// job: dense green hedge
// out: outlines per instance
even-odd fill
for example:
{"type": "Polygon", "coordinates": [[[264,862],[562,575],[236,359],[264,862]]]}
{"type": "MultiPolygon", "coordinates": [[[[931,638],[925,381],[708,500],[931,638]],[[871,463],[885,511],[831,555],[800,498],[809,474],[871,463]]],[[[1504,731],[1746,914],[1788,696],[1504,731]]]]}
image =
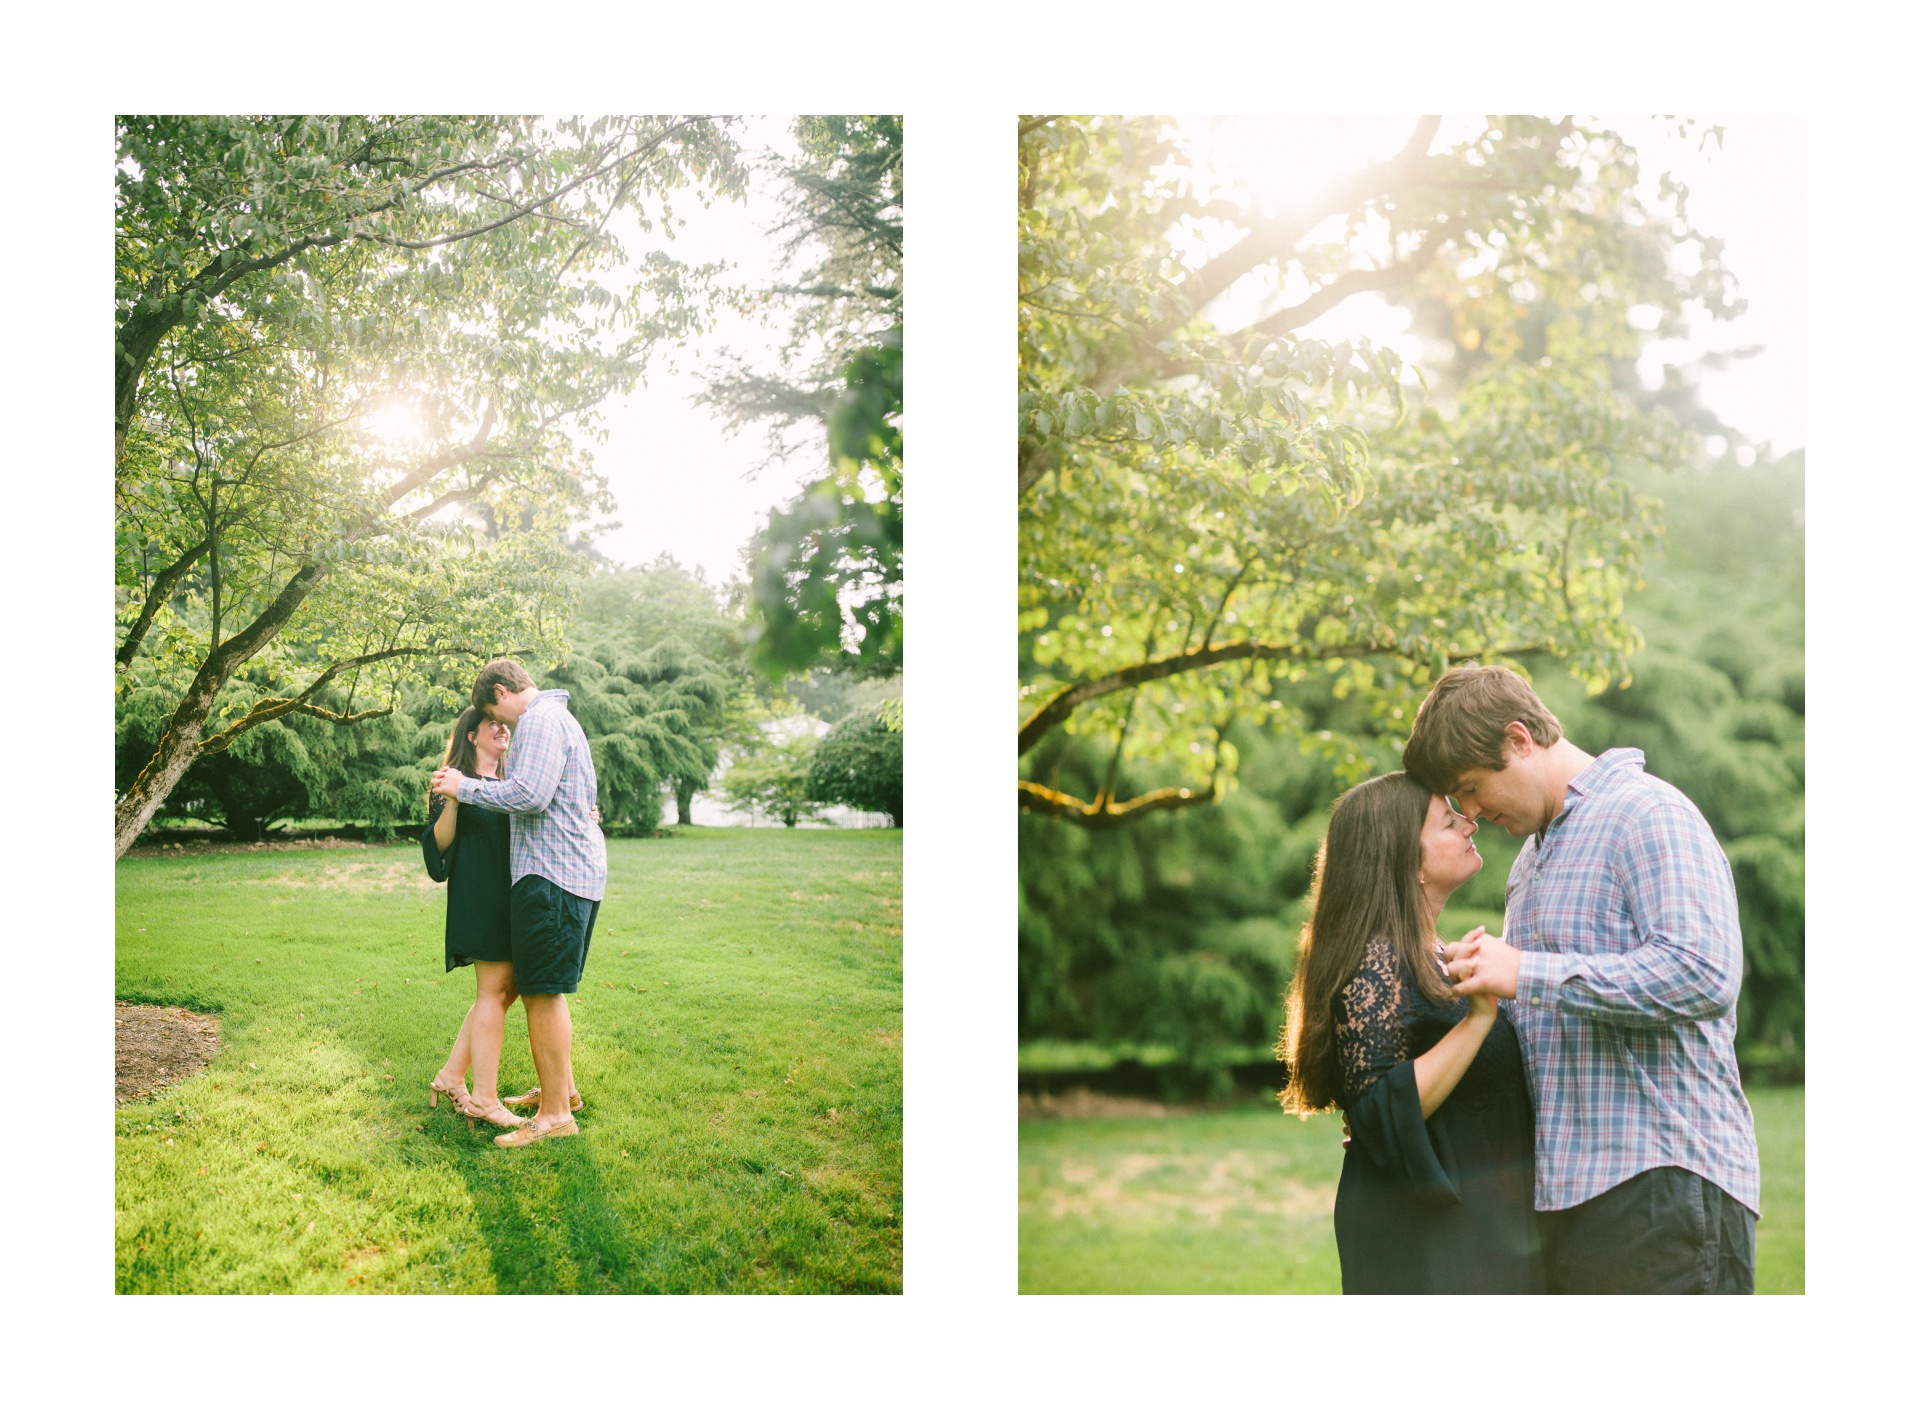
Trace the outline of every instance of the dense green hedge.
{"type": "MultiPolygon", "coordinates": [[[[583,582],[580,607],[567,631],[572,653],[564,663],[524,662],[543,687],[568,689],[570,708],[593,743],[604,824],[615,834],[650,836],[661,823],[669,796],[705,789],[730,729],[737,729],[733,705],[748,692],[744,624],[701,576],[664,557],[646,568],[594,571],[583,582]]],[[[344,725],[293,713],[241,733],[226,751],[197,759],[155,818],[160,825],[194,819],[219,823],[243,840],[257,840],[277,824],[322,816],[352,822],[379,841],[423,824],[429,775],[441,760],[451,728],[468,699],[476,661],[450,657],[441,664],[434,685],[378,701],[330,690],[312,702],[340,714],[390,706],[390,713],[344,725]]],[[[131,691],[116,699],[116,790],[124,793],[152,757],[173,703],[162,691],[131,691]]],[[[290,693],[319,667],[310,662],[271,663],[264,656],[247,666],[229,689],[236,713],[244,700],[290,693]]]]}
{"type": "MultiPolygon", "coordinates": [[[[1300,732],[1286,737],[1243,728],[1230,736],[1241,752],[1237,786],[1221,803],[1093,832],[1033,814],[1020,818],[1020,1038],[1170,1044],[1179,1055],[1173,1078],[1190,1089],[1219,1088],[1231,1058],[1274,1038],[1327,806],[1347,782],[1398,766],[1398,740],[1360,738],[1362,712],[1328,693],[1294,702],[1300,732]]],[[[1741,1062],[1766,1077],[1797,1081],[1804,1068],[1804,470],[1800,456],[1743,469],[1732,465],[1649,484],[1667,503],[1668,539],[1629,615],[1647,639],[1630,682],[1595,696],[1551,668],[1539,671],[1535,684],[1576,743],[1593,753],[1625,744],[1644,750],[1649,771],[1676,784],[1700,806],[1730,858],[1739,892],[1747,968],[1739,1010],[1741,1062]]],[[[1479,834],[1488,865],[1450,904],[1442,926],[1501,925],[1505,877],[1519,845],[1494,829],[1479,834]]],[[[1102,784],[1106,759],[1077,741],[1051,743],[1029,760],[1029,774],[1090,797],[1102,784]]],[[[1166,781],[1141,770],[1122,781],[1128,794],[1166,781]]]]}

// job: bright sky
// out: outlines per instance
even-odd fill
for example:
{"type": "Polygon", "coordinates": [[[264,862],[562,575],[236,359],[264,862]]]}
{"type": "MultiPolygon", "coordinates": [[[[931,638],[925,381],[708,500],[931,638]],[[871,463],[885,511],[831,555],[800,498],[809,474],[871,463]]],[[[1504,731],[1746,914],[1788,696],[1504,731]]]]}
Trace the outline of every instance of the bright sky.
{"type": "MultiPolygon", "coordinates": [[[[620,529],[597,536],[597,547],[610,557],[635,567],[669,551],[687,568],[699,565],[716,586],[740,572],[739,554],[772,507],[790,499],[803,481],[819,472],[818,458],[802,453],[760,472],[765,428],[751,426],[730,438],[711,412],[690,402],[702,385],[698,373],[723,346],[739,351],[758,367],[772,368],[785,333],[779,326],[761,327],[741,316],[724,315],[715,333],[678,349],[663,349],[644,386],[605,407],[608,440],[593,449],[596,468],[606,477],[619,506],[620,529]]],[[[772,177],[755,167],[745,202],[715,202],[708,210],[683,197],[673,202],[676,217],[686,217],[686,226],[661,248],[689,264],[721,259],[736,266],[735,275],[758,287],[776,279],[780,243],[766,233],[780,214],[772,177]]],[[[791,151],[790,117],[749,118],[736,135],[746,156],[757,159],[768,147],[791,151]]],[[[636,241],[630,247],[638,257],[645,248],[636,241]]]]}
{"type": "MultiPolygon", "coordinates": [[[[1669,137],[1667,125],[1650,118],[1607,118],[1639,151],[1644,186],[1651,197],[1662,171],[1671,171],[1690,187],[1689,214],[1697,230],[1725,241],[1724,257],[1750,307],[1728,324],[1695,317],[1687,340],[1650,342],[1639,367],[1648,385],[1658,385],[1665,363],[1688,365],[1707,353],[1760,344],[1762,352],[1701,375],[1701,399],[1729,425],[1781,452],[1804,446],[1804,194],[1803,123],[1797,118],[1702,117],[1691,141],[1669,137]],[[1725,147],[1697,147],[1700,128],[1723,125],[1725,147]]],[[[1274,207],[1308,202],[1347,172],[1397,152],[1412,131],[1413,117],[1382,118],[1195,118],[1182,121],[1186,134],[1204,143],[1210,162],[1235,175],[1256,197],[1274,207]]],[[[1360,337],[1408,350],[1407,315],[1373,294],[1352,298],[1303,330],[1319,337],[1360,337]]],[[[1440,148],[1469,134],[1466,120],[1448,119],[1435,139],[1440,148]]],[[[1218,309],[1223,324],[1252,320],[1250,305],[1239,320],[1218,309]]]]}

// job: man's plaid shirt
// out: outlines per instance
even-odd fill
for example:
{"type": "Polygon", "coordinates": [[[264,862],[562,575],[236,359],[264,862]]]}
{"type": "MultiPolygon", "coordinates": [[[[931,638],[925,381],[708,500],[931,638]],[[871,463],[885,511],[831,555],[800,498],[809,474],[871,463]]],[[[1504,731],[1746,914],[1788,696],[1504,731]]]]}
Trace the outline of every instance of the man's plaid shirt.
{"type": "Polygon", "coordinates": [[[568,709],[569,692],[555,689],[540,692],[523,713],[512,735],[507,778],[501,781],[466,779],[458,788],[459,801],[510,814],[510,880],[538,874],[576,896],[598,901],[604,898],[606,875],[605,837],[589,815],[597,799],[597,777],[585,734],[568,709]]]}
{"type": "Polygon", "coordinates": [[[1508,1010],[1522,1041],[1536,1113],[1536,1208],[1562,1210],[1592,1198],[1645,1170],[1670,1164],[1698,1173],[1758,1213],[1759,1171],[1752,1115],[1741,1088],[1734,1053],[1735,1015],[1744,958],[1730,866],[1699,810],[1673,786],[1646,774],[1641,750],[1615,748],[1595,760],[1570,783],[1560,815],[1524,844],[1507,883],[1506,941],[1521,950],[1517,997],[1508,1010]]]}

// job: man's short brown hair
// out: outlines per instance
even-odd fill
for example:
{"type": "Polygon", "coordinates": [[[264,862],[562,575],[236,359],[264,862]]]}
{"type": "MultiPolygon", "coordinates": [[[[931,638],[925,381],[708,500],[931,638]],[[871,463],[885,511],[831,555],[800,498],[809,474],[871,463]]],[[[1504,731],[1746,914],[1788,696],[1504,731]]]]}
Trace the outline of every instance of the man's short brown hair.
{"type": "Polygon", "coordinates": [[[1435,794],[1449,795],[1464,772],[1476,768],[1497,771],[1506,767],[1503,747],[1507,725],[1516,722],[1523,724],[1536,744],[1549,747],[1561,738],[1561,725],[1524,679],[1507,667],[1469,665],[1452,668],[1436,683],[1420,707],[1403,754],[1403,767],[1435,794]]]}
{"type": "Polygon", "coordinates": [[[516,693],[533,686],[534,682],[528,673],[515,661],[503,658],[488,662],[481,670],[476,678],[472,692],[472,705],[484,711],[498,703],[498,687],[504,686],[508,693],[516,693]]]}

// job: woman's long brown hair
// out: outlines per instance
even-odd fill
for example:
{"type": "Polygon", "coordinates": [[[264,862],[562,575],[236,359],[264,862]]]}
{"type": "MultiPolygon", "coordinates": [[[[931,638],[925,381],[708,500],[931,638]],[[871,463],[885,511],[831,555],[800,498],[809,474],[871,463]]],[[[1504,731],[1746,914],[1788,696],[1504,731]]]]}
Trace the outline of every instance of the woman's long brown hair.
{"type": "Polygon", "coordinates": [[[1430,926],[1420,885],[1421,837],[1432,794],[1408,773],[1392,772],[1356,785],[1336,800],[1316,863],[1311,918],[1302,932],[1287,1004],[1287,1025],[1279,1047],[1288,1067],[1288,1084],[1279,1097],[1285,1109],[1306,1116],[1337,1104],[1341,1077],[1334,1034],[1333,1001],[1353,978],[1372,940],[1384,938],[1394,946],[1397,960],[1432,998],[1445,1002],[1454,997],[1432,960],[1430,926]]]}
{"type": "MultiPolygon", "coordinates": [[[[442,767],[453,767],[470,777],[477,777],[477,749],[468,737],[488,721],[479,707],[467,706],[457,719],[443,755],[442,767]]],[[[506,751],[502,751],[497,769],[504,776],[506,751]]],[[[429,789],[428,802],[430,807],[434,793],[429,789]]]]}

